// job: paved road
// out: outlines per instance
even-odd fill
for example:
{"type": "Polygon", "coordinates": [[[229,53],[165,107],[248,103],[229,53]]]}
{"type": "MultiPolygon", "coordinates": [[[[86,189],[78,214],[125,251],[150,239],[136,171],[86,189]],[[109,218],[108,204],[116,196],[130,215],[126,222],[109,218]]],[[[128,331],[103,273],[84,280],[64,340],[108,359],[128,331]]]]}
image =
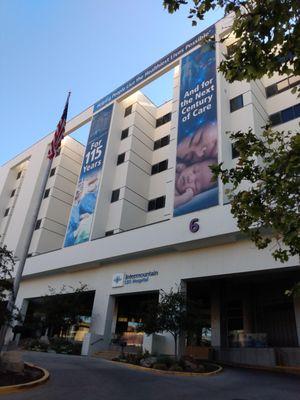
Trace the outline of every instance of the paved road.
{"type": "Polygon", "coordinates": [[[0,396],[4,400],[124,400],[183,400],[187,399],[204,400],[300,400],[300,378],[296,376],[262,372],[258,371],[227,368],[222,374],[206,377],[182,377],[155,375],[150,372],[142,372],[130,369],[125,366],[120,366],[107,361],[96,358],[91,358],[42,353],[27,352],[24,356],[25,360],[44,367],[50,371],[51,377],[47,384],[19,393],[0,396]]]}

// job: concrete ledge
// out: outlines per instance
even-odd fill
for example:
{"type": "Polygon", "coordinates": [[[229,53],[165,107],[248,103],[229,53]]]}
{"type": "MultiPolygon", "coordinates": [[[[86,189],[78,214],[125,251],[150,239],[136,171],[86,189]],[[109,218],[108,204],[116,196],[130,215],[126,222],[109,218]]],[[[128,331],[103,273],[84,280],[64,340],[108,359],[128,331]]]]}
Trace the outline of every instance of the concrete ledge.
{"type": "Polygon", "coordinates": [[[189,372],[169,371],[161,370],[150,368],[140,366],[128,363],[116,361],[108,360],[104,360],[108,362],[116,364],[120,366],[124,366],[128,368],[140,371],[143,371],[159,375],[165,375],[186,376],[210,376],[215,375],[221,372],[222,372],[223,368],[219,365],[214,363],[209,363],[209,364],[214,366],[218,369],[216,371],[199,373],[195,372],[189,372]]]}
{"type": "Polygon", "coordinates": [[[30,367],[35,368],[39,370],[43,373],[42,377],[34,381],[20,384],[16,385],[4,386],[0,387],[0,394],[6,394],[24,390],[40,385],[44,383],[49,379],[50,375],[50,373],[45,369],[30,363],[23,363],[26,365],[30,367]]]}

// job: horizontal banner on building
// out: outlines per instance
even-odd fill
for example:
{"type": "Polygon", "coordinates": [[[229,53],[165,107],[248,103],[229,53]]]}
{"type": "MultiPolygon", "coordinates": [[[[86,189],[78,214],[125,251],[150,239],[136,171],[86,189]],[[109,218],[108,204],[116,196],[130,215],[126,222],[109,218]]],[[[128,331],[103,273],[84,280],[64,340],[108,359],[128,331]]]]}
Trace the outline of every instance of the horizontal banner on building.
{"type": "Polygon", "coordinates": [[[216,68],[215,47],[208,43],[203,45],[182,59],[181,68],[180,89],[177,150],[175,187],[174,216],[182,215],[210,207],[218,204],[218,191],[217,182],[213,181],[210,165],[218,163],[218,146],[216,90],[216,68]]]}
{"type": "Polygon", "coordinates": [[[84,156],[81,170],[70,215],[64,246],[66,247],[85,242],[89,240],[93,219],[94,212],[98,193],[99,185],[103,163],[113,107],[112,104],[94,116],[92,121],[88,140],[84,156]]]}
{"type": "Polygon", "coordinates": [[[135,76],[131,79],[103,98],[94,104],[94,112],[98,111],[107,104],[131,90],[136,86],[142,83],[142,82],[178,59],[196,46],[200,44],[203,39],[213,35],[215,31],[214,25],[208,28],[197,35],[162,58],[140,73],[135,76]]]}

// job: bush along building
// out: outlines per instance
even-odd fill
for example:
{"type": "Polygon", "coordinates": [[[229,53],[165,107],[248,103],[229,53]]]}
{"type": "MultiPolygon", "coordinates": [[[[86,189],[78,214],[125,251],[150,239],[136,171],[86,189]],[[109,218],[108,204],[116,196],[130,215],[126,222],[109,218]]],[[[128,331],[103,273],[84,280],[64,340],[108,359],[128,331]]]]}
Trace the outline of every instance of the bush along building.
{"type": "MultiPolygon", "coordinates": [[[[81,352],[85,355],[110,348],[112,340],[119,336],[130,346],[162,354],[174,354],[173,338],[168,334],[155,334],[148,336],[142,332],[143,312],[141,305],[150,300],[158,301],[160,289],[166,292],[177,287],[183,288],[188,299],[196,300],[203,323],[196,333],[180,340],[181,352],[198,355],[205,347],[212,348],[214,359],[256,365],[300,365],[300,299],[284,295],[300,278],[298,257],[292,257],[284,264],[274,260],[269,250],[258,250],[253,243],[240,233],[230,211],[230,206],[223,183],[211,180],[212,175],[209,165],[223,162],[225,167],[235,166],[239,157],[225,132],[252,129],[258,135],[269,120],[278,129],[296,131],[300,118],[300,99],[289,89],[299,83],[299,77],[282,78],[276,75],[255,81],[228,83],[216,68],[235,40],[230,37],[224,42],[217,41],[214,49],[202,41],[203,37],[215,35],[218,40],[228,34],[228,22],[221,20],[179,47],[69,121],[60,154],[54,158],[32,238],[17,301],[24,318],[24,328],[14,336],[16,340],[49,335],[64,336],[82,344],[81,352]],[[81,297],[85,307],[78,306],[78,321],[63,331],[59,327],[47,326],[43,298],[50,286],[59,292],[61,286],[77,288],[80,282],[88,286],[81,297]],[[171,99],[158,107],[143,93],[143,87],[173,69],[173,93],[171,99]],[[90,132],[86,147],[73,139],[71,134],[88,123],[90,132]]],[[[0,239],[18,258],[28,234],[32,205],[38,201],[37,187],[42,178],[52,134],[50,134],[2,166],[0,172],[0,239]]]]}

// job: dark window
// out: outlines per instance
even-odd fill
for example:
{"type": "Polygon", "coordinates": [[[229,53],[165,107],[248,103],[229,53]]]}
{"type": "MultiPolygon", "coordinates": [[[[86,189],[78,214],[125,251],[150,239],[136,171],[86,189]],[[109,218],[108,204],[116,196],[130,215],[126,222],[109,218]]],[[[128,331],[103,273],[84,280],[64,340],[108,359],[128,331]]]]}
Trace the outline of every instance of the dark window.
{"type": "Polygon", "coordinates": [[[105,232],[105,236],[112,236],[114,234],[114,230],[110,230],[110,231],[105,232]]]}
{"type": "Polygon", "coordinates": [[[124,117],[126,117],[132,113],[132,105],[128,106],[125,110],[124,117]]]}
{"type": "Polygon", "coordinates": [[[41,225],[41,221],[43,220],[39,219],[36,221],[35,230],[38,230],[39,229],[41,225]]]}
{"type": "Polygon", "coordinates": [[[123,154],[119,154],[117,160],[117,165],[124,163],[125,159],[125,153],[121,153],[123,154]]]}
{"type": "Polygon", "coordinates": [[[230,100],[230,112],[233,112],[243,107],[244,106],[243,101],[243,95],[240,95],[230,100]]]}
{"type": "Polygon", "coordinates": [[[233,142],[231,145],[232,155],[232,159],[238,158],[240,154],[239,153],[239,152],[236,148],[235,144],[233,142]]]}
{"type": "Polygon", "coordinates": [[[16,189],[12,190],[10,197],[12,197],[10,198],[14,197],[16,190],[14,190],[16,189]]]}
{"type": "Polygon", "coordinates": [[[275,113],[269,116],[270,121],[272,126],[273,126],[277,125],[281,123],[281,114],[282,113],[279,112],[275,113]]]}
{"type": "Polygon", "coordinates": [[[295,118],[296,118],[300,117],[300,103],[294,106],[294,110],[295,118]]]}
{"type": "Polygon", "coordinates": [[[168,113],[161,117],[156,120],[156,128],[161,126],[167,123],[171,120],[172,113],[170,113],[172,112],[168,113]]]}
{"type": "Polygon", "coordinates": [[[27,258],[31,258],[32,257],[32,253],[28,253],[27,256],[27,258]]]}
{"type": "Polygon", "coordinates": [[[55,174],[56,168],[52,168],[49,175],[51,177],[55,174]]]}
{"type": "Polygon", "coordinates": [[[22,171],[19,171],[17,175],[16,180],[18,180],[21,176],[22,175],[22,171]]]}
{"type": "Polygon", "coordinates": [[[266,97],[268,98],[272,96],[277,94],[278,93],[277,84],[272,84],[274,85],[271,85],[267,87],[266,88],[266,97]]]}
{"type": "Polygon", "coordinates": [[[111,199],[111,203],[115,202],[119,200],[120,190],[121,189],[117,189],[112,191],[111,199]]]}
{"type": "Polygon", "coordinates": [[[297,104],[280,111],[269,116],[270,121],[272,126],[279,125],[279,124],[287,122],[296,118],[300,117],[300,103],[297,104]]]}
{"type": "Polygon", "coordinates": [[[4,217],[5,217],[9,214],[9,210],[11,209],[7,208],[4,213],[4,217]]]}
{"type": "Polygon", "coordinates": [[[149,201],[148,206],[148,211],[151,211],[166,207],[165,206],[165,202],[166,196],[163,196],[156,198],[149,201]]]}
{"type": "Polygon", "coordinates": [[[232,56],[235,52],[237,47],[237,43],[236,42],[234,43],[230,44],[232,45],[227,46],[227,54],[228,56],[232,56]]]}
{"type": "Polygon", "coordinates": [[[266,96],[267,98],[283,92],[299,84],[300,82],[300,78],[295,76],[291,76],[293,77],[290,77],[266,87],[266,96]]]}
{"type": "Polygon", "coordinates": [[[161,172],[167,169],[168,167],[168,160],[163,160],[165,161],[162,161],[158,163],[153,165],[151,171],[151,175],[153,175],[161,172]]]}
{"type": "Polygon", "coordinates": [[[46,189],[44,195],[44,199],[48,197],[50,192],[50,189],[46,189]]]}
{"type": "Polygon", "coordinates": [[[127,128],[123,130],[121,134],[121,140],[122,140],[128,137],[129,132],[129,128],[127,128]]]}
{"type": "Polygon", "coordinates": [[[165,146],[169,144],[170,142],[170,135],[166,135],[168,136],[164,136],[163,138],[159,139],[154,142],[154,150],[156,150],[165,146]]]}
{"type": "Polygon", "coordinates": [[[284,123],[293,119],[294,119],[294,107],[290,107],[281,111],[281,117],[282,123],[284,123]]]}

